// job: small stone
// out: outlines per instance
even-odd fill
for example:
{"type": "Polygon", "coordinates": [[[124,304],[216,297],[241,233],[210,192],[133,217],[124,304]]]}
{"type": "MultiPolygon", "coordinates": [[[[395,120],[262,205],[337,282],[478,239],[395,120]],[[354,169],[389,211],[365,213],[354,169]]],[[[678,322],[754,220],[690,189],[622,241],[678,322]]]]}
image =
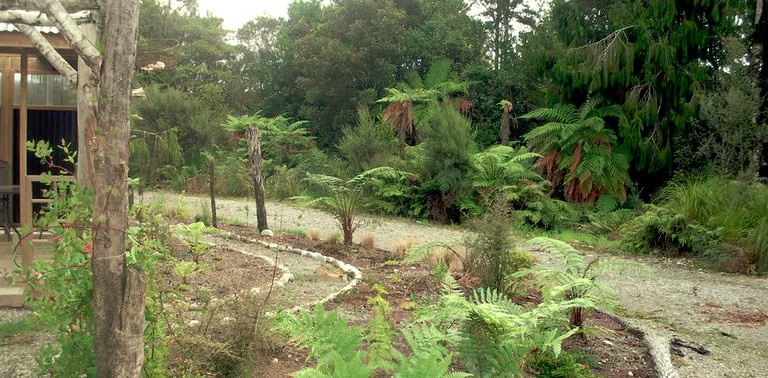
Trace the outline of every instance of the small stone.
{"type": "Polygon", "coordinates": [[[257,295],[261,293],[261,289],[258,287],[252,287],[250,290],[250,294],[255,295],[257,295]]]}
{"type": "Polygon", "coordinates": [[[632,376],[634,376],[633,372],[631,371],[630,371],[626,374],[631,377],[632,376]]]}
{"type": "Polygon", "coordinates": [[[274,235],[273,231],[269,230],[270,229],[266,229],[262,231],[261,232],[261,236],[266,237],[273,237],[274,235]]]}
{"type": "Polygon", "coordinates": [[[603,343],[610,346],[614,346],[614,343],[610,342],[612,341],[607,340],[603,340],[603,343]]]}
{"type": "Polygon", "coordinates": [[[230,317],[225,317],[223,318],[222,318],[220,323],[223,325],[227,325],[232,323],[236,320],[234,318],[230,317]]]}
{"type": "Polygon", "coordinates": [[[190,327],[194,327],[200,325],[200,321],[198,320],[190,320],[187,325],[190,327]]]}
{"type": "Polygon", "coordinates": [[[273,364],[276,364],[280,361],[276,358],[273,358],[272,361],[273,364]]]}

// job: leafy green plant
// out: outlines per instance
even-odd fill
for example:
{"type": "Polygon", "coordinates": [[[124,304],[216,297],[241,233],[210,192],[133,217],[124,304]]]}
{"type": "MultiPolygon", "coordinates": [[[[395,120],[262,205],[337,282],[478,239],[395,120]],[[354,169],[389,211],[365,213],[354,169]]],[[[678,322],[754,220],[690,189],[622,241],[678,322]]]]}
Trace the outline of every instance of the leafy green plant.
{"type": "Polygon", "coordinates": [[[531,275],[536,285],[546,298],[563,300],[586,299],[586,306],[573,306],[570,310],[569,326],[574,327],[581,327],[585,316],[598,305],[606,306],[612,303],[612,293],[609,288],[597,281],[600,274],[609,268],[621,265],[617,259],[603,259],[598,257],[589,261],[585,259],[572,247],[566,243],[558,240],[545,237],[537,237],[527,241],[527,246],[555,255],[564,264],[564,269],[539,267],[520,271],[511,275],[514,279],[531,275]]]}
{"type": "Polygon", "coordinates": [[[762,230],[768,225],[768,188],[764,184],[732,180],[722,177],[711,176],[699,178],[692,178],[675,181],[659,191],[652,205],[646,205],[643,213],[622,228],[622,238],[632,251],[646,251],[657,248],[678,254],[688,252],[698,256],[715,253],[724,244],[730,244],[743,250],[746,257],[745,265],[739,270],[744,271],[752,269],[768,270],[768,238],[762,230]]]}
{"type": "Polygon", "coordinates": [[[546,172],[548,180],[556,186],[563,183],[565,198],[572,202],[594,202],[604,193],[610,193],[623,200],[626,198],[626,189],[629,183],[629,157],[627,153],[616,148],[617,138],[613,130],[607,127],[604,118],[620,118],[622,114],[621,106],[615,105],[601,107],[604,101],[597,96],[584,102],[578,109],[571,104],[558,106],[551,108],[539,108],[521,117],[525,119],[543,119],[549,122],[530,131],[525,137],[534,151],[540,152],[543,156],[535,164],[542,172],[546,172]]]}
{"type": "Polygon", "coordinates": [[[504,291],[506,287],[505,278],[513,264],[514,241],[512,237],[512,212],[507,206],[506,201],[498,198],[488,212],[471,222],[471,228],[476,232],[475,236],[469,239],[467,243],[469,252],[468,256],[470,271],[481,278],[483,286],[495,289],[500,292],[504,291]]]}
{"type": "MultiPolygon", "coordinates": [[[[90,224],[92,197],[74,183],[58,183],[57,193],[67,193],[67,196],[55,196],[38,223],[54,235],[51,247],[51,260],[39,259],[23,273],[30,288],[27,303],[37,314],[40,321],[56,334],[56,344],[49,344],[42,348],[38,357],[38,366],[41,372],[59,376],[77,376],[81,374],[95,374],[95,366],[93,346],[93,286],[91,264],[93,245],[90,224]]],[[[163,246],[156,238],[161,233],[147,225],[129,227],[127,239],[127,262],[149,272],[153,269],[154,261],[162,256],[163,246]]],[[[155,307],[149,305],[146,313],[148,357],[147,365],[152,370],[162,371],[164,365],[162,361],[164,346],[156,341],[163,339],[163,328],[154,315],[155,307]]],[[[151,286],[148,295],[151,299],[153,294],[151,286]]]]}
{"type": "Polygon", "coordinates": [[[395,377],[408,378],[434,377],[439,378],[460,378],[469,376],[468,374],[450,371],[452,355],[441,343],[445,337],[428,323],[403,329],[403,336],[411,352],[407,357],[395,349],[392,342],[395,336],[389,316],[389,304],[384,298],[385,292],[379,286],[377,296],[370,298],[370,302],[374,307],[376,316],[366,328],[349,326],[347,318],[339,317],[338,312],[326,312],[320,303],[316,305],[312,314],[302,308],[298,315],[283,313],[277,318],[276,329],[289,335],[299,346],[308,350],[308,359],[316,359],[316,366],[292,374],[296,377],[370,377],[375,372],[388,372],[395,377]]]}
{"type": "MultiPolygon", "coordinates": [[[[42,193],[51,201],[37,220],[37,225],[53,234],[50,252],[51,259],[38,259],[24,270],[17,271],[28,285],[26,304],[35,311],[38,320],[56,336],[56,343],[46,344],[40,351],[37,359],[39,373],[63,376],[95,375],[94,344],[93,280],[92,261],[93,245],[92,214],[93,198],[91,193],[74,182],[55,182],[47,173],[40,181],[47,186],[42,193]]],[[[150,221],[131,225],[126,231],[126,263],[145,271],[151,277],[155,261],[163,256],[164,247],[158,238],[163,235],[161,227],[150,221]]],[[[162,374],[164,365],[162,361],[165,347],[163,340],[164,330],[162,325],[154,315],[158,308],[148,304],[145,314],[146,366],[148,372],[162,374]]],[[[45,142],[30,143],[26,145],[53,168],[52,149],[45,142]]],[[[74,156],[65,145],[60,147],[68,156],[65,161],[74,164],[74,156]]],[[[152,281],[149,282],[147,296],[153,297],[152,281]]],[[[55,165],[63,174],[67,169],[55,165]]]]}
{"type": "Polygon", "coordinates": [[[403,173],[389,167],[379,167],[364,172],[346,181],[337,177],[315,174],[311,174],[305,179],[311,188],[308,195],[294,198],[307,201],[311,204],[316,204],[333,215],[340,224],[343,236],[344,245],[351,245],[354,232],[358,225],[357,219],[366,200],[366,190],[371,180],[375,178],[382,179],[396,179],[403,173]]]}
{"type": "Polygon", "coordinates": [[[533,171],[530,160],[540,157],[540,154],[530,153],[524,148],[516,149],[502,145],[493,147],[472,156],[473,170],[470,177],[472,184],[472,194],[468,197],[461,198],[461,209],[472,215],[478,215],[484,213],[493,201],[501,197],[513,207],[517,209],[523,208],[526,203],[542,199],[546,195],[544,191],[545,185],[543,177],[533,171]]]}
{"type": "Polygon", "coordinates": [[[460,360],[473,376],[484,377],[522,377],[527,370],[530,357],[537,353],[551,352],[556,356],[560,354],[562,341],[574,334],[576,329],[567,330],[565,314],[571,309],[577,307],[592,306],[591,302],[584,298],[562,301],[548,295],[543,303],[527,309],[512,302],[497,290],[479,288],[467,299],[451,276],[446,276],[443,285],[443,294],[438,302],[431,306],[417,312],[419,324],[431,324],[432,345],[452,345],[457,349],[460,360]],[[453,329],[458,324],[458,333],[453,329]]]}
{"type": "Polygon", "coordinates": [[[209,229],[203,222],[196,222],[188,225],[182,225],[178,228],[184,237],[182,240],[189,246],[193,261],[196,265],[200,262],[200,258],[211,248],[203,239],[205,234],[209,229]]]}

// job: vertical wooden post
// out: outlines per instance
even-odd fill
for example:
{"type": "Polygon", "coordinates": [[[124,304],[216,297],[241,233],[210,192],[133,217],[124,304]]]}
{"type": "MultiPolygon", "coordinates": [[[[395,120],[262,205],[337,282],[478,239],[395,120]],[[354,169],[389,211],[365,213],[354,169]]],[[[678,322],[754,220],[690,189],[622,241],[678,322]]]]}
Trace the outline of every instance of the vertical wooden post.
{"type": "MultiPolygon", "coordinates": [[[[89,142],[84,132],[85,126],[89,122],[95,125],[96,111],[96,106],[95,101],[98,95],[90,77],[93,73],[82,57],[78,57],[78,87],[77,120],[77,128],[78,158],[76,172],[77,180],[79,184],[87,188],[92,188],[92,181],[91,179],[92,169],[88,167],[89,157],[89,142]]],[[[80,26],[80,28],[84,35],[94,44],[97,40],[98,28],[96,24],[85,24],[80,26]]]]}
{"type": "MultiPolygon", "coordinates": [[[[20,66],[19,111],[19,157],[20,209],[20,220],[21,226],[32,226],[32,207],[31,200],[32,188],[27,176],[27,154],[26,150],[27,130],[28,60],[28,54],[22,52],[20,66]]],[[[29,243],[23,242],[20,246],[22,260],[21,262],[22,268],[26,269],[32,263],[32,249],[29,243]]]]}
{"type": "Polygon", "coordinates": [[[14,84],[13,77],[13,73],[10,68],[10,59],[0,60],[0,70],[2,73],[2,93],[0,93],[0,105],[3,109],[0,112],[0,160],[6,160],[9,164],[9,168],[1,173],[6,175],[9,180],[5,181],[10,185],[12,182],[12,169],[15,159],[12,152],[13,148],[13,90],[14,84]]]}
{"type": "Polygon", "coordinates": [[[210,192],[211,214],[212,218],[211,220],[212,224],[211,224],[214,228],[218,228],[217,214],[215,198],[215,161],[213,156],[209,156],[209,162],[210,192]]]}

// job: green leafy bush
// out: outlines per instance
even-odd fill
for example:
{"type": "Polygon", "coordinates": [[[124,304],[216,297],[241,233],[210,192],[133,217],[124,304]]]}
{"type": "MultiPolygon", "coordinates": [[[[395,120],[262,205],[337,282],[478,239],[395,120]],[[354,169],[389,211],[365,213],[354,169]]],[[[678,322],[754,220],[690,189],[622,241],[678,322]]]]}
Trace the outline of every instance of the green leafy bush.
{"type": "Polygon", "coordinates": [[[658,193],[653,204],[645,207],[644,212],[621,229],[622,238],[630,250],[640,252],[657,249],[677,254],[689,252],[697,256],[708,254],[710,259],[723,260],[715,255],[718,250],[724,251],[728,248],[720,248],[724,243],[743,249],[746,264],[739,270],[744,271],[755,269],[761,271],[768,269],[768,238],[764,230],[768,228],[768,187],[763,183],[738,181],[720,177],[711,176],[702,178],[694,178],[672,182],[658,193]]]}

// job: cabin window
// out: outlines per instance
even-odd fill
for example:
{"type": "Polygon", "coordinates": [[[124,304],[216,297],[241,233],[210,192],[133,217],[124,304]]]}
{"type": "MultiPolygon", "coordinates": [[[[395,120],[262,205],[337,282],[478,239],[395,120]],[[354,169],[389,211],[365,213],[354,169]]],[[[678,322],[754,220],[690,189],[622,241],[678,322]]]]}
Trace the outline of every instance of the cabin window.
{"type": "MultiPolygon", "coordinates": [[[[27,106],[54,106],[77,107],[77,87],[63,76],[54,74],[29,74],[27,86],[27,106]]],[[[15,87],[14,94],[14,104],[19,105],[20,92],[21,74],[17,73],[14,76],[14,83],[15,87]]]]}

